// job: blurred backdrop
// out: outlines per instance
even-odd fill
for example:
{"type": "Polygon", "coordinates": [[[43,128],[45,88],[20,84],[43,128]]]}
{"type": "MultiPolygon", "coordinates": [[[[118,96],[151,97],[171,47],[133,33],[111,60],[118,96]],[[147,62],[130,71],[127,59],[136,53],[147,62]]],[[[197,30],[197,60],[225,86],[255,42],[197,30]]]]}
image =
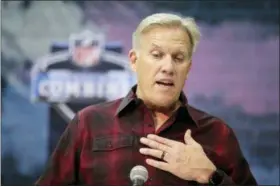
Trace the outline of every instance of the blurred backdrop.
{"type": "MultiPolygon", "coordinates": [[[[266,185],[279,185],[279,7],[279,1],[272,0],[246,1],[163,1],[123,1],[26,1],[1,1],[2,12],[1,43],[1,88],[2,96],[1,119],[1,177],[2,185],[32,185],[44,168],[48,158],[67,123],[74,113],[81,108],[87,105],[113,99],[124,95],[135,80],[131,74],[126,68],[127,63],[126,55],[131,46],[131,34],[141,19],[150,14],[157,12],[171,12],[195,17],[202,31],[202,40],[194,56],[192,70],[184,90],[188,97],[191,104],[223,119],[233,128],[239,140],[243,152],[250,164],[251,169],[259,184],[266,185]],[[93,68],[88,68],[83,65],[73,64],[71,71],[93,74],[93,79],[80,81],[93,81],[94,86],[98,82],[103,91],[96,92],[95,88],[83,94],[88,94],[88,99],[65,100],[61,105],[57,105],[55,99],[59,100],[64,94],[55,97],[50,95],[59,91],[58,85],[53,91],[44,92],[43,82],[50,79],[58,81],[69,78],[67,73],[51,76],[45,73],[52,70],[70,69],[67,65],[71,46],[71,35],[76,42],[84,31],[89,31],[88,38],[93,37],[96,44],[90,43],[93,50],[100,49],[104,50],[104,57],[95,59],[95,63],[90,64],[93,68]],[[52,62],[63,64],[50,67],[52,62]],[[116,90],[116,82],[125,83],[119,86],[116,90]],[[97,35],[102,35],[101,39],[95,39],[97,35]]],[[[80,98],[82,93],[77,93],[80,98]]]]}

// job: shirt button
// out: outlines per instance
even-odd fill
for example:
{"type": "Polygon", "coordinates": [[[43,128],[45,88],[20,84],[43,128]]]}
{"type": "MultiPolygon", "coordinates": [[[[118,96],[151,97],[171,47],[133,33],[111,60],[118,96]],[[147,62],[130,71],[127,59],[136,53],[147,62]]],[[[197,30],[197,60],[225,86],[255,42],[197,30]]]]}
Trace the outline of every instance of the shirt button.
{"type": "Polygon", "coordinates": [[[112,148],[112,143],[110,141],[108,144],[109,149],[110,148],[112,148]]]}
{"type": "Polygon", "coordinates": [[[150,127],[154,126],[152,124],[148,124],[149,128],[150,127]]]}

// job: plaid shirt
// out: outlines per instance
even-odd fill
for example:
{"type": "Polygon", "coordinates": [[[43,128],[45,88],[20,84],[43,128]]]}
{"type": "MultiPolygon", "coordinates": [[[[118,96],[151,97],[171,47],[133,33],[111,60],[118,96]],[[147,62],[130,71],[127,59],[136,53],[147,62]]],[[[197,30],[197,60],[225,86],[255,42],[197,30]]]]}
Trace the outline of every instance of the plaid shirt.
{"type": "Polygon", "coordinates": [[[145,163],[146,156],[139,153],[139,149],[144,146],[139,141],[140,137],[146,136],[151,133],[164,137],[182,142],[184,142],[184,134],[187,129],[191,129],[193,138],[202,145],[205,152],[215,165],[226,173],[222,185],[256,185],[256,182],[241,151],[237,140],[231,128],[226,125],[223,121],[206,113],[194,108],[187,104],[187,100],[182,92],[180,99],[184,105],[178,109],[176,113],[156,132],[151,112],[145,106],[141,100],[135,96],[136,86],[134,86],[127,96],[118,100],[101,104],[90,106],[80,111],[70,123],[63,134],[52,156],[45,172],[36,183],[36,185],[131,185],[129,177],[130,170],[137,165],[142,165],[146,167],[149,173],[149,178],[144,185],[198,185],[196,182],[183,180],[169,173],[150,166],[145,163]]]}

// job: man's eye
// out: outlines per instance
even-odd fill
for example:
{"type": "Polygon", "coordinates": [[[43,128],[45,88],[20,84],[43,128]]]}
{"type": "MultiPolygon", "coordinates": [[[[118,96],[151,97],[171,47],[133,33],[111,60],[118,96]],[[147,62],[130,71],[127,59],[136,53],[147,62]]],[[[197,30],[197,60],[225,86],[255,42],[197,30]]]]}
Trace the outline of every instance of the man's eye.
{"type": "Polygon", "coordinates": [[[156,58],[161,58],[162,57],[162,53],[152,53],[152,56],[156,58]]]}
{"type": "Polygon", "coordinates": [[[176,61],[180,61],[178,62],[185,60],[182,58],[175,58],[176,61]]]}
{"type": "Polygon", "coordinates": [[[176,62],[180,62],[184,61],[184,56],[179,55],[181,56],[176,56],[173,58],[175,61],[176,62]]]}

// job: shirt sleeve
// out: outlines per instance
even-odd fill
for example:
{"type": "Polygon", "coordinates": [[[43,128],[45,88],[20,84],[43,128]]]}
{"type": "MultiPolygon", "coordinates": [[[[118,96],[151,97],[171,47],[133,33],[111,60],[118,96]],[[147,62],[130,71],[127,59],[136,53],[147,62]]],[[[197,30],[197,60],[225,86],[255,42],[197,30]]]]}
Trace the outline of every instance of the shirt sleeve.
{"type": "Polygon", "coordinates": [[[223,180],[220,185],[225,186],[230,186],[237,185],[248,186],[252,185],[256,186],[257,184],[256,180],[252,174],[248,163],[243,155],[241,150],[237,139],[232,129],[229,128],[226,144],[225,143],[226,149],[230,150],[227,153],[228,162],[230,163],[225,175],[224,176],[223,180]]]}
{"type": "Polygon", "coordinates": [[[46,169],[44,172],[36,182],[35,185],[42,185],[46,186],[55,185],[75,185],[78,181],[76,172],[78,171],[79,161],[79,147],[81,132],[81,128],[79,122],[78,115],[76,115],[70,122],[63,133],[53,153],[52,154],[46,169]]]}

